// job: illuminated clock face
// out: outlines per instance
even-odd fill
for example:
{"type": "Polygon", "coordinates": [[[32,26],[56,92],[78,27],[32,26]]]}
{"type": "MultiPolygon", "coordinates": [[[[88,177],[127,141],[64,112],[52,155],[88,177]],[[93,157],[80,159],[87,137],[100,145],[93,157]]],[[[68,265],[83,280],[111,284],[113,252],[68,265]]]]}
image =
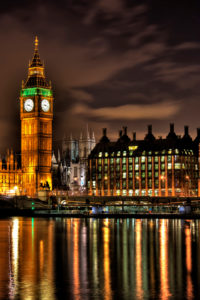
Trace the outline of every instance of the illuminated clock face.
{"type": "Polygon", "coordinates": [[[41,107],[44,112],[45,112],[49,111],[50,107],[50,104],[48,100],[44,99],[41,101],[41,107]]]}
{"type": "Polygon", "coordinates": [[[24,109],[28,112],[32,111],[34,107],[34,103],[32,99],[27,99],[26,101],[25,99],[24,105],[24,109]]]}

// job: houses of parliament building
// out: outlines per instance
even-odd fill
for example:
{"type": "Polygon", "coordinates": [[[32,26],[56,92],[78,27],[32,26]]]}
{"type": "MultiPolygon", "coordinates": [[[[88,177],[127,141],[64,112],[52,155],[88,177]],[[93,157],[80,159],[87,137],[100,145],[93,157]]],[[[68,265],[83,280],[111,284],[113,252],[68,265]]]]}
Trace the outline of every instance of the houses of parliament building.
{"type": "Polygon", "coordinates": [[[6,194],[7,193],[24,194],[32,197],[37,195],[38,191],[45,188],[52,189],[52,175],[51,170],[52,148],[52,130],[53,108],[53,95],[51,83],[47,81],[45,75],[44,64],[41,62],[38,50],[38,40],[36,36],[35,41],[35,45],[34,54],[31,62],[29,62],[27,81],[22,81],[22,87],[20,93],[20,109],[21,131],[21,149],[20,162],[16,155],[14,155],[13,150],[8,150],[5,158],[0,160],[0,193],[6,194]]]}

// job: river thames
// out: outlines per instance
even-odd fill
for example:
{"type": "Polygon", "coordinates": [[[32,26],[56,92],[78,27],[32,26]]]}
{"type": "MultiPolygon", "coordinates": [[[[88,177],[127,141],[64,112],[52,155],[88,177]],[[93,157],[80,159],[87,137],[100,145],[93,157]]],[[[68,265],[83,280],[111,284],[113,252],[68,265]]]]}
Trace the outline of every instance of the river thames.
{"type": "Polygon", "coordinates": [[[0,299],[22,299],[26,300],[37,299],[81,299],[200,299],[200,220],[136,219],[97,219],[59,218],[51,219],[14,217],[0,220],[0,299]]]}

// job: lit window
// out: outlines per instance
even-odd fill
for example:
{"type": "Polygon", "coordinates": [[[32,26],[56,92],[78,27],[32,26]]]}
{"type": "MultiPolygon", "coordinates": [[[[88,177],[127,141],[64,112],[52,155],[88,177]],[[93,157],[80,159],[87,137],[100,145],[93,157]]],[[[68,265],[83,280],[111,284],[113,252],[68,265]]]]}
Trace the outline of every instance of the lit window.
{"type": "Polygon", "coordinates": [[[145,170],[145,164],[142,164],[141,166],[141,170],[145,170]]]}
{"type": "Polygon", "coordinates": [[[123,171],[126,171],[126,165],[123,165],[122,168],[123,171]]]}
{"type": "Polygon", "coordinates": [[[110,163],[113,164],[114,162],[114,158],[111,158],[110,163]]]}
{"type": "Polygon", "coordinates": [[[135,170],[139,170],[139,164],[135,164],[135,170]]]}
{"type": "Polygon", "coordinates": [[[139,161],[139,157],[135,157],[135,163],[138,163],[139,161]]]}
{"type": "Polygon", "coordinates": [[[123,151],[123,156],[126,156],[127,153],[125,152],[127,151],[123,151]]]}
{"type": "Polygon", "coordinates": [[[145,156],[142,156],[141,158],[141,162],[145,162],[145,156]]]}
{"type": "Polygon", "coordinates": [[[158,156],[155,156],[154,161],[157,162],[158,162],[158,156]]]}
{"type": "Polygon", "coordinates": [[[175,149],[175,153],[178,154],[179,152],[179,150],[177,149],[175,149]]]}
{"type": "Polygon", "coordinates": [[[165,170],[165,164],[161,164],[161,170],[165,170]]]}
{"type": "Polygon", "coordinates": [[[123,196],[125,196],[127,193],[127,191],[125,190],[121,191],[123,192],[123,196]]]}
{"type": "Polygon", "coordinates": [[[168,152],[168,154],[171,154],[172,153],[172,149],[169,149],[168,152]]]}
{"type": "Polygon", "coordinates": [[[117,164],[121,163],[120,162],[120,158],[117,158],[116,161],[117,164]]]}
{"type": "Polygon", "coordinates": [[[165,160],[165,156],[161,156],[161,162],[164,162],[165,160]]]}
{"type": "Polygon", "coordinates": [[[172,169],[172,164],[170,163],[168,163],[168,167],[166,168],[171,169],[172,169]]]}
{"type": "Polygon", "coordinates": [[[126,176],[126,172],[123,172],[123,177],[125,180],[126,176]]]}
{"type": "Polygon", "coordinates": [[[151,162],[152,161],[152,157],[150,155],[148,158],[148,162],[151,162]]]}
{"type": "Polygon", "coordinates": [[[126,163],[126,159],[125,156],[122,160],[122,163],[125,164],[126,163]]]}
{"type": "Polygon", "coordinates": [[[136,149],[137,151],[138,146],[134,145],[136,146],[129,146],[129,150],[135,151],[136,149]]]}
{"type": "Polygon", "coordinates": [[[108,157],[108,152],[105,152],[105,157],[108,157]]]}
{"type": "Polygon", "coordinates": [[[152,170],[152,165],[150,164],[148,164],[148,170],[152,170]]]}
{"type": "Polygon", "coordinates": [[[158,170],[158,166],[157,162],[154,166],[154,169],[157,170],[158,170]]]}
{"type": "Polygon", "coordinates": [[[175,169],[181,169],[181,164],[179,163],[175,163],[175,169]]]}
{"type": "Polygon", "coordinates": [[[119,150],[117,153],[117,156],[120,156],[121,152],[119,150]]]}
{"type": "Polygon", "coordinates": [[[133,160],[130,156],[129,159],[129,163],[132,163],[133,160]]]}
{"type": "Polygon", "coordinates": [[[99,155],[97,156],[102,157],[102,152],[99,152],[99,155]]]}
{"type": "Polygon", "coordinates": [[[117,190],[116,193],[118,197],[120,194],[120,190],[117,190]]]}

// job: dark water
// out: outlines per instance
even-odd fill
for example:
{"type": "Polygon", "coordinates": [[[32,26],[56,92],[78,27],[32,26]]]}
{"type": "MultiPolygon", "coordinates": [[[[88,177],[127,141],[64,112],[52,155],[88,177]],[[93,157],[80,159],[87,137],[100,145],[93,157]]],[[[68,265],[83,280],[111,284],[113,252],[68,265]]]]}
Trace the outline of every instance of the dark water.
{"type": "Polygon", "coordinates": [[[200,299],[200,221],[164,220],[107,219],[103,220],[93,219],[69,219],[12,218],[0,221],[0,299],[46,299],[50,300],[57,299],[169,299],[200,299]]]}

